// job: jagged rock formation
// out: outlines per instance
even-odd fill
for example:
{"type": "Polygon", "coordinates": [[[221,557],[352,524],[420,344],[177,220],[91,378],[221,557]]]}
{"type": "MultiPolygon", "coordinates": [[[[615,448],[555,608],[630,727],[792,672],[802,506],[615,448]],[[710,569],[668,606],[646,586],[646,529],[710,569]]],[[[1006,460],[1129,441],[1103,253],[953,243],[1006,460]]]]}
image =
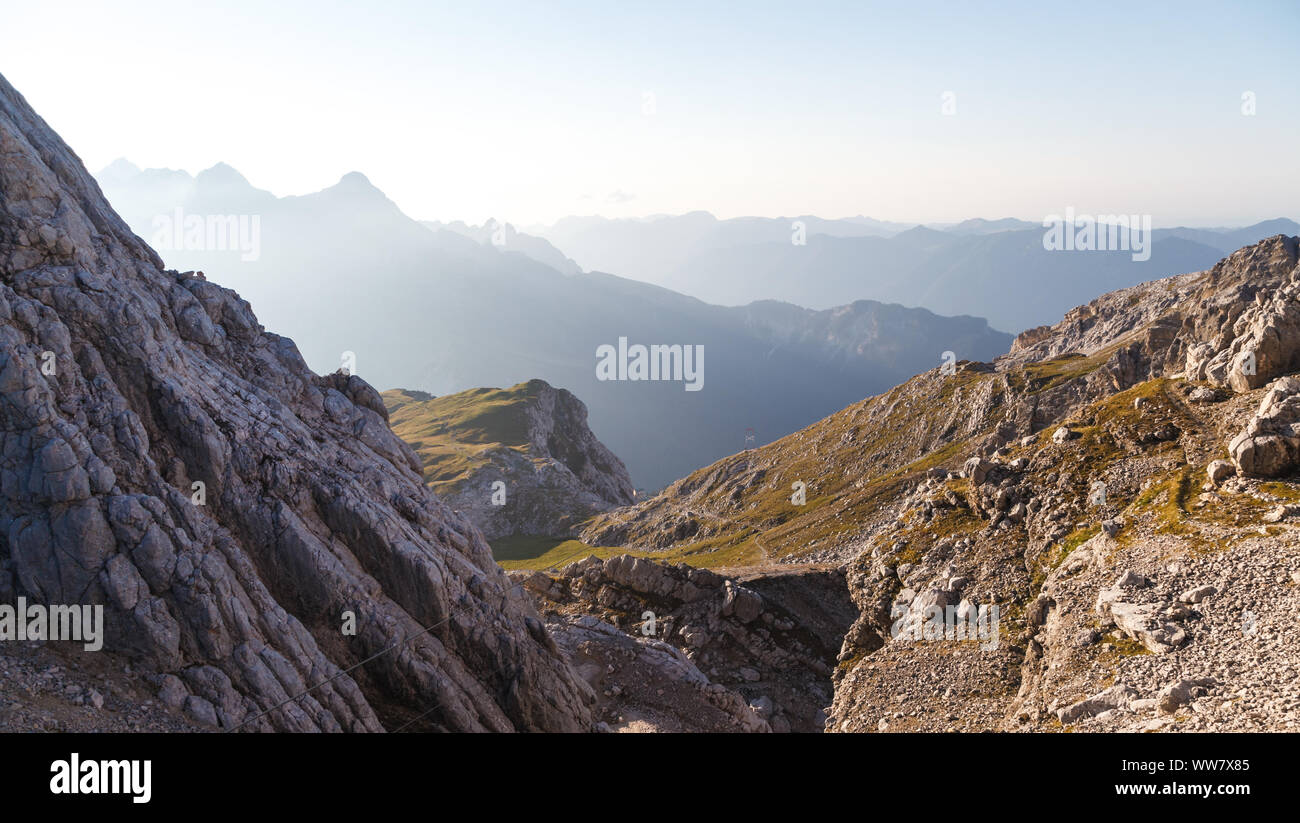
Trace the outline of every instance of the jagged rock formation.
{"type": "Polygon", "coordinates": [[[1241,392],[1256,388],[1300,366],[1300,310],[1295,309],[1300,239],[1279,235],[1234,252],[1206,272],[1177,276],[1109,293],[1068,313],[1063,323],[1022,333],[1013,345],[1010,355],[997,361],[1003,369],[1076,352],[1094,353],[1111,346],[1105,370],[1117,390],[1149,378],[1176,375],[1241,392]]]}
{"type": "Polygon", "coordinates": [[[390,431],[380,396],[357,377],[312,375],[291,341],[264,331],[239,296],[201,278],[169,271],[111,210],[81,163],[6,81],[0,77],[0,522],[0,602],[18,595],[45,604],[97,603],[107,606],[107,648],[128,653],[161,675],[163,697],[200,723],[255,729],[381,731],[417,719],[411,728],[459,730],[586,730],[594,695],[571,671],[522,592],[512,588],[481,535],[423,488],[417,457],[390,431]],[[345,611],[356,614],[356,635],[341,632],[345,611]]]}
{"type": "Polygon", "coordinates": [[[739,694],[776,731],[821,731],[830,697],[830,674],[845,631],[857,616],[841,569],[817,567],[747,569],[724,573],[620,555],[602,561],[594,557],[567,566],[557,574],[512,572],[536,597],[546,614],[595,615],[634,634],[645,634],[679,648],[716,684],[739,694]]]}
{"type": "Polygon", "coordinates": [[[957,470],[932,469],[895,501],[898,521],[875,530],[850,569],[850,585],[863,616],[846,637],[830,728],[844,731],[965,728],[1202,729],[1276,729],[1300,726],[1300,695],[1290,674],[1300,663],[1300,646],[1278,634],[1293,581],[1300,578],[1297,532],[1286,526],[1297,485],[1254,479],[1294,472],[1293,378],[1278,379],[1267,392],[1248,390],[1290,369],[1300,341],[1280,320],[1296,277],[1296,238],[1276,237],[1227,257],[1210,272],[1174,278],[1099,298],[1052,329],[1024,336],[997,368],[1007,376],[1029,376],[1038,424],[1002,431],[994,442],[973,441],[975,454],[957,470]],[[985,650],[976,643],[909,642],[892,620],[917,603],[944,606],[997,603],[1003,616],[998,648],[985,650]],[[1260,375],[1233,366],[1245,351],[1256,351],[1260,375]],[[1227,450],[1236,465],[1216,458],[1227,450]]]}
{"type": "Polygon", "coordinates": [[[1185,323],[1181,337],[1186,351],[1185,376],[1192,380],[1203,380],[1241,392],[1264,386],[1275,377],[1300,369],[1300,266],[1300,241],[1280,236],[1236,252],[1213,268],[1202,291],[1205,301],[1185,323]],[[1250,272],[1250,277],[1242,278],[1242,271],[1250,272]]]}
{"type": "Polygon", "coordinates": [[[469,518],[489,538],[517,535],[571,537],[578,524],[599,512],[631,503],[636,495],[624,464],[598,440],[588,427],[586,406],[571,393],[535,379],[507,389],[477,389],[437,398],[400,390],[383,393],[394,431],[412,446],[423,463],[425,477],[442,500],[469,518]]]}

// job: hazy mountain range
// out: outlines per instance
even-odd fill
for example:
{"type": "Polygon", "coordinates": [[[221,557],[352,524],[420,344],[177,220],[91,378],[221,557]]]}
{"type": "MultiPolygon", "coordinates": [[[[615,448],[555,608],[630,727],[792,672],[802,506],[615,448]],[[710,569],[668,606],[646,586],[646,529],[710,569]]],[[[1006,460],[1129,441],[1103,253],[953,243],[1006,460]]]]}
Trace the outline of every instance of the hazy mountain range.
{"type": "Polygon", "coordinates": [[[1015,332],[1055,321],[1067,310],[1104,292],[1175,274],[1206,269],[1233,250],[1273,235],[1298,233],[1300,224],[1284,218],[1235,229],[1155,229],[1148,260],[1135,261],[1130,251],[1049,251],[1044,249],[1042,224],[1011,218],[926,227],[860,219],[826,220],[811,217],[718,219],[702,211],[680,216],[643,219],[565,218],[551,227],[532,228],[587,270],[611,271],[722,305],[740,305],[759,299],[774,299],[824,309],[863,298],[926,308],[944,315],[968,314],[987,318],[994,328],[1015,332]],[[803,236],[796,239],[797,223],[803,224],[803,236]]]}
{"type": "Polygon", "coordinates": [[[472,239],[482,244],[490,243],[505,252],[521,254],[565,274],[581,274],[584,269],[545,239],[520,232],[511,224],[490,219],[481,225],[469,225],[460,220],[444,223],[433,221],[420,221],[423,225],[435,231],[447,230],[472,239]]]}
{"type": "Polygon", "coordinates": [[[418,389],[440,395],[477,387],[507,387],[535,377],[571,391],[588,405],[592,431],[624,461],[638,486],[654,489],[728,453],[772,440],[939,363],[946,350],[963,359],[988,359],[1007,350],[1011,339],[975,317],[939,317],[929,311],[864,300],[819,312],[769,300],[727,309],[656,286],[604,273],[566,274],[514,250],[455,231],[422,225],[404,214],[362,175],[353,173],[314,195],[278,198],[254,187],[232,168],[221,164],[194,177],[182,172],[137,169],[119,161],[98,176],[108,197],[133,230],[154,246],[169,267],[202,271],[248,300],[263,322],[294,339],[313,370],[327,373],[346,366],[380,389],[418,389]],[[600,381],[595,374],[599,346],[617,346],[621,337],[632,344],[704,346],[703,390],[687,392],[684,381],[600,381]],[[225,249],[211,248],[225,231],[225,249]],[[193,237],[184,225],[198,221],[193,237]]]}

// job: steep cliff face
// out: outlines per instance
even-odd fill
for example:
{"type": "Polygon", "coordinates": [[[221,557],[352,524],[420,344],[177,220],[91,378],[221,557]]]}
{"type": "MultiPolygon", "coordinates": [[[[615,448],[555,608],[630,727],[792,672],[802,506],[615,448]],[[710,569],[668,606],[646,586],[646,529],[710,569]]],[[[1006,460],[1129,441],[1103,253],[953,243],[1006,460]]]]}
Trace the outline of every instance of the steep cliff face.
{"type": "Polygon", "coordinates": [[[264,331],[239,295],[196,276],[164,271],[158,258],[112,212],[82,164],[4,79],[0,78],[0,577],[0,601],[105,605],[107,648],[137,657],[192,719],[224,728],[374,731],[401,727],[454,730],[586,730],[593,696],[559,654],[526,598],[497,567],[480,532],[425,490],[416,456],[390,431],[380,396],[358,377],[312,375],[291,341],[264,331]],[[344,632],[347,612],[355,616],[355,634],[344,632]]]}
{"type": "Polygon", "coordinates": [[[412,446],[423,463],[425,476],[443,501],[473,521],[488,538],[518,535],[570,537],[582,521],[600,512],[633,502],[633,484],[622,462],[596,438],[588,427],[586,406],[570,392],[533,379],[507,389],[477,389],[437,398],[396,390],[382,395],[391,412],[393,429],[412,446]]]}

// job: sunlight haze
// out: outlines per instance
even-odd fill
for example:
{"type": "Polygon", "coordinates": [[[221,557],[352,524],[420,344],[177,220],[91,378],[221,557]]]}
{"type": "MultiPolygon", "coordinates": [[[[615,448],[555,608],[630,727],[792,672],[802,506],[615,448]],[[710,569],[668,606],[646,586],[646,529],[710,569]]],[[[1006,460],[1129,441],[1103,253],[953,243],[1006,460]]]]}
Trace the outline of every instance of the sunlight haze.
{"type": "Polygon", "coordinates": [[[623,217],[705,210],[719,216],[864,215],[907,223],[1015,216],[1033,221],[1072,205],[1081,211],[1151,213],[1157,226],[1243,224],[1294,212],[1300,164],[1277,162],[1292,155],[1300,123],[1294,4],[1235,11],[1231,25],[1211,5],[1101,4],[1044,18],[1037,3],[979,12],[960,4],[746,4],[744,12],[682,4],[373,3],[361,8],[328,0],[274,4],[234,0],[217,7],[146,1],[126,10],[99,3],[38,4],[6,10],[0,34],[0,67],[96,171],[122,155],[141,167],[174,167],[196,173],[221,161],[280,196],[320,190],[354,169],[363,172],[407,213],[419,219],[548,223],[571,213],[623,217]],[[57,53],[25,32],[60,29],[57,53]],[[1242,115],[1242,94],[1254,92],[1258,113],[1242,115]]]}

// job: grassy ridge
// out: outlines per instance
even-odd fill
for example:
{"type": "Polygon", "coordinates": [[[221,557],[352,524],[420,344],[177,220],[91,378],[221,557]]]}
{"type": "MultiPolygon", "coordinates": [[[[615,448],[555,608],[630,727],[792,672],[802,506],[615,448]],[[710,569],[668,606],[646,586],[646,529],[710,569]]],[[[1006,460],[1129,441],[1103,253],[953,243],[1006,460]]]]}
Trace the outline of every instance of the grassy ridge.
{"type": "Polygon", "coordinates": [[[511,536],[490,541],[494,558],[506,570],[557,569],[592,555],[602,558],[623,554],[654,558],[661,561],[684,562],[699,568],[713,568],[752,565],[760,562],[763,558],[762,550],[751,540],[717,546],[697,543],[688,547],[659,551],[640,550],[626,547],[592,547],[578,540],[535,536],[511,536]]]}
{"type": "Polygon", "coordinates": [[[383,391],[382,396],[390,414],[390,423],[395,433],[414,448],[424,467],[425,480],[437,491],[453,488],[486,462],[488,452],[504,447],[527,453],[529,440],[525,407],[540,391],[539,381],[529,381],[506,389],[480,388],[441,397],[430,397],[422,393],[397,390],[383,391]]]}

